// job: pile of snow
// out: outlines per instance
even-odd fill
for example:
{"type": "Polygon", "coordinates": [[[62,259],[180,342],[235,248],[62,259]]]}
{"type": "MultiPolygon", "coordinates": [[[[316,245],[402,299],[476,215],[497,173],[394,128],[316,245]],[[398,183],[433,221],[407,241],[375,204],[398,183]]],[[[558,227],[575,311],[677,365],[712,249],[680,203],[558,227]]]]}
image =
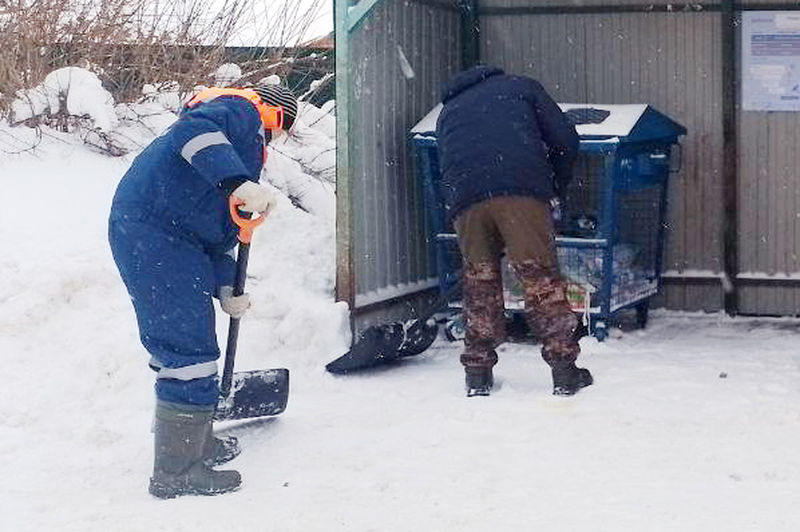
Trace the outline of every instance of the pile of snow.
{"type": "Polygon", "coordinates": [[[280,85],[282,79],[278,75],[273,74],[259,80],[258,85],[280,85]]]}
{"type": "Polygon", "coordinates": [[[16,100],[12,102],[12,114],[14,122],[21,122],[38,115],[47,114],[53,115],[61,112],[74,116],[89,116],[97,128],[104,132],[112,131],[118,122],[114,109],[114,100],[110,93],[104,89],[98,77],[88,70],[76,67],[66,67],[54,71],[47,75],[43,83],[32,89],[18,92],[16,100]]]}
{"type": "Polygon", "coordinates": [[[268,147],[268,157],[265,171],[268,180],[287,195],[295,204],[308,211],[327,217],[333,217],[335,210],[336,148],[335,141],[335,119],[332,115],[309,103],[299,102],[297,119],[290,134],[285,134],[273,140],[268,147]]]}
{"type": "Polygon", "coordinates": [[[264,178],[289,198],[294,205],[306,211],[324,218],[332,219],[335,213],[335,189],[333,184],[321,180],[305,172],[297,157],[306,151],[302,148],[298,148],[293,140],[281,138],[270,144],[264,172],[264,178]]]}
{"type": "Polygon", "coordinates": [[[145,84],[142,88],[142,94],[141,103],[147,103],[156,105],[165,110],[168,110],[176,114],[180,112],[186,102],[187,95],[181,92],[179,85],[175,81],[155,84],[145,84]]]}
{"type": "MultiPolygon", "coordinates": [[[[40,87],[21,93],[13,105],[15,121],[22,121],[34,116],[59,112],[61,100],[67,102],[64,111],[72,115],[86,115],[93,121],[95,128],[76,129],[86,144],[104,153],[115,155],[138,152],[176,121],[188,95],[181,93],[178,85],[172,82],[144,85],[140,102],[114,105],[110,95],[105,91],[96,75],[84,69],[72,67],[58,70],[49,75],[40,87]]],[[[293,204],[310,213],[332,219],[335,211],[335,119],[332,113],[333,101],[323,110],[307,102],[299,102],[298,118],[291,134],[279,137],[270,144],[263,178],[285,194],[293,204]]],[[[242,71],[235,63],[220,66],[215,75],[215,81],[224,86],[225,80],[238,79],[242,71]]],[[[10,153],[27,150],[39,142],[38,136],[27,146],[16,129],[6,134],[13,140],[10,153]]],[[[261,81],[265,83],[281,83],[280,77],[274,75],[261,81]]]]}
{"type": "Polygon", "coordinates": [[[336,132],[334,111],[335,101],[332,100],[325,103],[321,108],[304,101],[298,102],[298,117],[301,122],[307,126],[321,132],[331,139],[335,139],[336,132]]]}
{"type": "Polygon", "coordinates": [[[162,133],[177,120],[177,115],[158,101],[152,100],[136,104],[119,104],[115,110],[119,119],[119,125],[110,135],[129,151],[135,152],[147,146],[154,138],[162,133]]]}

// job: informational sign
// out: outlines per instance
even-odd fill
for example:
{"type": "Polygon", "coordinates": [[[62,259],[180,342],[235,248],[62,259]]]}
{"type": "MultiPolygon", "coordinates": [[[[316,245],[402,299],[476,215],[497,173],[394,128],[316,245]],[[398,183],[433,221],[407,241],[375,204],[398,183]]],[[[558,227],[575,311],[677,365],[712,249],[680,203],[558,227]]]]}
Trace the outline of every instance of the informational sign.
{"type": "Polygon", "coordinates": [[[800,11],[742,11],[742,109],[760,111],[800,111],[800,11]]]}

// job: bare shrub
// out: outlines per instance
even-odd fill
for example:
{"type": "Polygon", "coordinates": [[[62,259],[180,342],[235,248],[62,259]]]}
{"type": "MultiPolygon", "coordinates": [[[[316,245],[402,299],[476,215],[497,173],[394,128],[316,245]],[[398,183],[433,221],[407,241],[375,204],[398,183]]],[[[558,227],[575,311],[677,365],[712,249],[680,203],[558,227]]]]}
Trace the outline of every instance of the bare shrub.
{"type": "Polygon", "coordinates": [[[246,45],[249,49],[243,78],[255,80],[283,55],[283,51],[299,43],[309,26],[319,14],[323,0],[300,2],[296,0],[0,0],[0,111],[7,109],[17,90],[35,86],[52,70],[65,66],[85,67],[98,75],[117,101],[132,101],[139,97],[142,85],[175,82],[187,93],[196,85],[209,82],[209,77],[220,64],[230,60],[228,49],[231,45],[246,45]]]}

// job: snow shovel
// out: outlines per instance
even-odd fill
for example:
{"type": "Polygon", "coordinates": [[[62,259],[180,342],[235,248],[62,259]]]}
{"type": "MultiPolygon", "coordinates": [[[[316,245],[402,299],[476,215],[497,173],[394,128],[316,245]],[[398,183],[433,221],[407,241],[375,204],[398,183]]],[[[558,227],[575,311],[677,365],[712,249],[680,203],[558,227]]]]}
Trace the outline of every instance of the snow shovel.
{"type": "Polygon", "coordinates": [[[335,374],[345,374],[389,363],[398,359],[423,353],[433,342],[438,334],[438,324],[432,319],[435,314],[445,308],[453,295],[461,289],[461,281],[455,283],[438,298],[429,310],[419,317],[407,322],[397,322],[372,326],[362,331],[354,341],[349,351],[326,365],[326,370],[335,374]]]}
{"type": "MultiPolygon", "coordinates": [[[[224,367],[220,388],[220,397],[214,417],[217,420],[231,420],[255,418],[280,414],[285,410],[288,401],[289,383],[289,370],[284,368],[238,372],[233,373],[240,319],[231,317],[229,326],[224,367]]],[[[239,199],[231,196],[229,203],[231,217],[239,228],[239,242],[236,266],[235,283],[233,289],[233,296],[243,295],[250,246],[253,230],[265,220],[265,214],[253,219],[240,216],[237,206],[245,203],[239,199]]]]}

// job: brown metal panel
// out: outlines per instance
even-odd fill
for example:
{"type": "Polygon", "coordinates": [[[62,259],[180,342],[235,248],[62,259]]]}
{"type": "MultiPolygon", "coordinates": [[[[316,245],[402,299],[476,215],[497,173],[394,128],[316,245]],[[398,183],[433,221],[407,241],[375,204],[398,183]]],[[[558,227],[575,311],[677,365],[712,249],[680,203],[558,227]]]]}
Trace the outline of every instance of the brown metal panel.
{"type": "MultiPolygon", "coordinates": [[[[371,278],[371,271],[360,268],[370,237],[375,233],[370,230],[370,222],[363,214],[373,202],[372,183],[366,177],[368,151],[365,146],[352,146],[351,171],[353,204],[351,208],[353,214],[353,243],[355,292],[365,291],[376,283],[371,278]]],[[[355,104],[351,106],[351,127],[362,129],[367,128],[365,121],[367,102],[363,94],[363,88],[367,82],[365,78],[369,65],[373,58],[369,56],[369,38],[371,33],[367,24],[358,29],[358,39],[352,39],[350,51],[352,60],[348,62],[353,68],[353,100],[355,104]]]]}
{"type": "MultiPolygon", "coordinates": [[[[396,260],[402,271],[397,278],[398,282],[405,283],[411,282],[417,274],[418,266],[415,256],[415,248],[409,238],[403,238],[403,247],[397,255],[396,260]]],[[[414,10],[404,9],[402,5],[395,4],[392,16],[398,20],[398,26],[394,32],[399,46],[407,53],[405,49],[414,32],[411,22],[415,14],[414,10]]],[[[398,116],[405,117],[412,111],[414,95],[413,90],[409,96],[404,80],[398,77],[392,87],[392,91],[388,101],[393,103],[398,116]]],[[[411,235],[416,229],[415,225],[417,219],[415,210],[411,208],[398,209],[398,223],[397,229],[400,235],[411,235]]],[[[405,176],[409,174],[408,154],[405,142],[394,147],[398,150],[391,164],[395,165],[396,176],[405,176]]],[[[396,198],[398,205],[413,205],[413,183],[408,179],[396,179],[398,191],[396,198]]],[[[401,121],[394,120],[393,125],[392,138],[397,139],[403,136],[401,121]]]]}
{"type": "Polygon", "coordinates": [[[794,7],[796,9],[798,6],[798,2],[795,0],[779,0],[775,1],[769,0],[748,0],[743,3],[746,3],[748,7],[756,7],[761,4],[765,5],[774,6],[786,6],[786,8],[790,8],[794,7]]]}
{"type": "Polygon", "coordinates": [[[643,9],[649,6],[661,6],[674,5],[678,9],[683,9],[687,5],[696,6],[691,9],[698,9],[696,4],[691,4],[688,2],[671,2],[667,0],[654,1],[632,0],[539,0],[534,1],[528,0],[480,0],[479,7],[484,8],[523,7],[565,7],[574,8],[598,6],[642,6],[643,9]]]}
{"type": "Polygon", "coordinates": [[[348,58],[353,70],[350,128],[350,157],[354,229],[353,240],[356,295],[356,308],[400,295],[435,276],[435,267],[428,252],[426,240],[426,219],[420,184],[413,159],[415,155],[408,145],[408,130],[437,102],[439,85],[458,68],[459,20],[457,12],[423,3],[411,3],[400,0],[384,0],[375,7],[350,35],[350,51],[348,58]]]}
{"type": "MultiPolygon", "coordinates": [[[[481,59],[538,78],[558,100],[609,103],[647,102],[685,125],[690,132],[683,142],[683,170],[672,179],[666,270],[718,273],[722,270],[722,236],[721,33],[718,12],[678,12],[481,16],[481,59]]],[[[354,33],[352,58],[355,63],[353,138],[354,185],[360,190],[354,203],[357,276],[359,293],[422,279],[433,270],[424,241],[425,218],[412,155],[403,133],[438,99],[438,85],[458,68],[458,14],[422,4],[385,0],[354,33]],[[415,69],[415,79],[406,79],[399,70],[396,48],[399,43],[415,69]]],[[[744,274],[784,277],[800,272],[800,158],[800,113],[739,113],[739,267],[744,274]]],[[[772,314],[799,313],[800,289],[787,286],[776,288],[761,284],[742,287],[741,310],[746,313],[772,314]]],[[[721,305],[720,288],[714,284],[677,286],[673,281],[666,286],[661,300],[671,308],[715,310],[721,305]]],[[[482,0],[480,7],[529,5],[512,0],[482,0]]],[[[574,5],[609,5],[605,2],[570,3],[574,5]]],[[[561,5],[555,1],[536,5],[561,5]]]]}
{"type": "Polygon", "coordinates": [[[738,131],[737,145],[738,149],[738,163],[739,173],[737,186],[739,211],[738,218],[740,226],[738,232],[739,264],[740,271],[751,269],[755,261],[755,208],[749,208],[748,200],[755,192],[757,181],[749,176],[756,176],[756,161],[750,152],[754,151],[754,144],[751,139],[758,116],[754,113],[737,113],[738,131]]]}
{"type": "MultiPolygon", "coordinates": [[[[643,12],[667,9],[676,12],[699,12],[705,10],[719,9],[721,1],[695,2],[688,1],[678,2],[667,0],[651,1],[637,0],[527,0],[480,0],[479,9],[510,8],[562,8],[569,9],[575,12],[585,8],[588,12],[593,8],[601,7],[606,8],[635,8],[643,12]]],[[[750,10],[757,9],[762,5],[771,9],[776,7],[780,9],[783,5],[787,9],[798,9],[798,4],[796,0],[749,0],[737,3],[739,9],[743,6],[750,10]]]]}
{"type": "Polygon", "coordinates": [[[538,79],[558,101],[585,101],[586,86],[584,25],[577,17],[566,15],[543,15],[539,16],[522,16],[484,17],[480,19],[482,39],[481,46],[481,57],[483,61],[503,67],[510,72],[527,75],[538,79]]]}
{"type": "MultiPolygon", "coordinates": [[[[720,91],[720,42],[719,15],[715,13],[622,13],[581,15],[525,15],[480,17],[484,42],[482,49],[483,58],[512,72],[529,74],[539,79],[559,101],[581,100],[591,103],[648,103],[686,126],[690,133],[683,140],[682,172],[671,177],[669,227],[665,268],[679,271],[698,270],[716,273],[722,270],[721,212],[721,155],[722,151],[720,91]],[[519,49],[526,50],[528,56],[520,57],[519,49]]],[[[673,308],[705,308],[708,301],[719,304],[719,286],[678,290],[670,284],[667,302],[673,308]]]]}
{"type": "Polygon", "coordinates": [[[800,314],[800,286],[782,285],[782,281],[800,278],[800,167],[800,113],[743,111],[739,113],[740,119],[739,150],[742,164],[739,181],[740,191],[740,271],[746,282],[760,282],[744,287],[740,292],[740,311],[745,314],[794,315],[800,314]]]}

